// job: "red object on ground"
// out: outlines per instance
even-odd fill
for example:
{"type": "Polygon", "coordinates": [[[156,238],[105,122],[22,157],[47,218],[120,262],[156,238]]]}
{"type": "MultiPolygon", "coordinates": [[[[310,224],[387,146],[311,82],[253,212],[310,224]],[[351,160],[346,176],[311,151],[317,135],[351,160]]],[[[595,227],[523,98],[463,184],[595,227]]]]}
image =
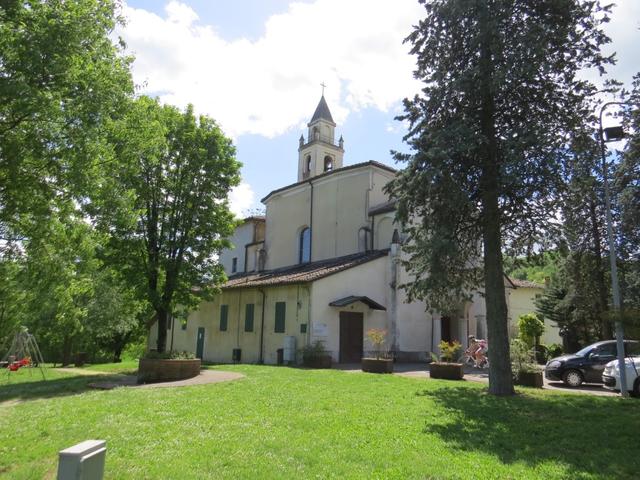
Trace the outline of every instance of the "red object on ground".
{"type": "Polygon", "coordinates": [[[21,367],[25,366],[29,366],[31,364],[31,360],[28,356],[24,358],[13,362],[9,364],[7,368],[11,371],[18,371],[21,367]]]}

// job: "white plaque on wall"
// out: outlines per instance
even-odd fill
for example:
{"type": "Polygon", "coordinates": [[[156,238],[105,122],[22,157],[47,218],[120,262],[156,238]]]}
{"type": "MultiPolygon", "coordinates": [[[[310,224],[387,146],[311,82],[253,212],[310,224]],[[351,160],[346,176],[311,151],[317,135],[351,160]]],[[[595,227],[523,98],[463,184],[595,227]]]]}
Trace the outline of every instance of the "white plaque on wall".
{"type": "Polygon", "coordinates": [[[328,335],[328,329],[327,324],[323,323],[314,323],[313,326],[313,335],[319,337],[327,337],[328,335]]]}

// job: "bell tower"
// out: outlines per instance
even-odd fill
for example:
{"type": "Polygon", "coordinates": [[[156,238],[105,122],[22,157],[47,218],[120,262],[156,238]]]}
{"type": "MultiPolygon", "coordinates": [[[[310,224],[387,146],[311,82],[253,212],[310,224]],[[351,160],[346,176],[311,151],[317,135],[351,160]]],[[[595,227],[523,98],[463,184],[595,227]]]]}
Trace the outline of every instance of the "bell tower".
{"type": "Polygon", "coordinates": [[[302,134],[299,141],[299,151],[298,182],[306,179],[343,167],[344,143],[342,136],[335,144],[335,129],[336,125],[333,120],[323,94],[308,125],[308,135],[306,141],[302,134]]]}

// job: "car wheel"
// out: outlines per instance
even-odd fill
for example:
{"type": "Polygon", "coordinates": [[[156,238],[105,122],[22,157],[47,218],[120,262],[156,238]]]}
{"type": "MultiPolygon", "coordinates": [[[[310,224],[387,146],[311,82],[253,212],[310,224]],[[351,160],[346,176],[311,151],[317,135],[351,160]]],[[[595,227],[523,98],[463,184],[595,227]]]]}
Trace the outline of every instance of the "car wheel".
{"type": "Polygon", "coordinates": [[[567,386],[574,387],[578,387],[582,384],[584,380],[583,376],[581,372],[577,370],[569,370],[564,373],[562,377],[564,382],[567,386]]]}

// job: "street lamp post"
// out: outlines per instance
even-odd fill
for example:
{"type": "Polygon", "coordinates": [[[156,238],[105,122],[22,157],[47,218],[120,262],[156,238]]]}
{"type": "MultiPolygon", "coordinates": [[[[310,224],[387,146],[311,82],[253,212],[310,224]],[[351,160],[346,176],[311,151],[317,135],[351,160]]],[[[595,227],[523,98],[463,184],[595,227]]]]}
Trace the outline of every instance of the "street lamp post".
{"type": "MultiPolygon", "coordinates": [[[[622,397],[628,397],[624,345],[624,332],[622,322],[620,317],[621,305],[617,267],[615,243],[613,233],[610,193],[609,189],[606,156],[606,151],[604,133],[602,123],[603,113],[606,108],[611,105],[629,105],[625,102],[607,102],[600,108],[599,123],[599,130],[602,160],[603,179],[605,194],[605,203],[611,272],[612,293],[614,314],[616,314],[616,320],[615,324],[617,351],[617,357],[619,365],[620,377],[620,387],[622,397]]],[[[618,127],[608,129],[612,135],[607,138],[608,142],[622,139],[622,129],[618,127]]]]}

